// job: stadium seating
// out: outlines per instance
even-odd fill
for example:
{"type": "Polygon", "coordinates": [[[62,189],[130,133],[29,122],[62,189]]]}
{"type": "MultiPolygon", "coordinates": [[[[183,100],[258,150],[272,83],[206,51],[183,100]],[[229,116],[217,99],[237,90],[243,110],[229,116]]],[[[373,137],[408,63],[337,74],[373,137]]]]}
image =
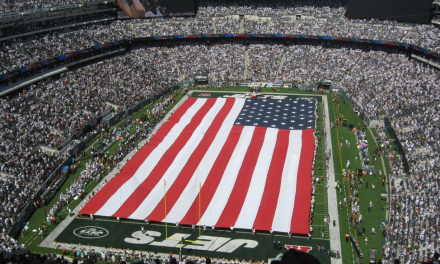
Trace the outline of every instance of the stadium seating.
{"type": "MultiPolygon", "coordinates": [[[[410,169],[409,177],[390,191],[391,218],[384,258],[390,260],[397,249],[413,245],[404,253],[407,261],[415,261],[437,248],[439,217],[436,205],[438,198],[438,175],[440,138],[439,123],[440,79],[439,71],[413,60],[408,60],[406,53],[382,47],[370,50],[351,44],[327,44],[323,42],[303,42],[299,45],[283,45],[271,40],[245,42],[241,40],[218,40],[208,45],[183,42],[141,45],[135,46],[131,52],[68,72],[58,78],[44,80],[27,88],[14,97],[1,98],[0,128],[5,132],[0,135],[0,185],[2,210],[0,224],[3,232],[7,232],[27,201],[51,172],[62,162],[63,156],[42,149],[56,149],[86,123],[114,108],[126,109],[164,88],[183,80],[191,80],[195,72],[207,72],[211,81],[246,80],[316,85],[322,78],[332,79],[334,87],[340,87],[361,106],[370,119],[388,119],[404,149],[410,169]]],[[[211,1],[201,1],[196,18],[166,18],[143,20],[116,20],[89,24],[66,31],[52,31],[36,34],[17,41],[5,41],[0,49],[2,75],[47,59],[85,48],[123,39],[167,35],[242,33],[296,34],[360,38],[404,42],[440,52],[438,27],[390,21],[349,19],[343,16],[346,7],[331,0],[327,5],[312,5],[304,1],[288,7],[255,5],[238,1],[233,5],[211,1]],[[239,14],[253,15],[240,21],[239,14]],[[296,19],[296,14],[301,14],[301,19],[296,19]]],[[[12,30],[10,26],[2,31],[2,37],[12,37],[18,34],[109,17],[105,14],[100,16],[67,19],[32,25],[25,24],[12,30]]],[[[83,4],[88,1],[9,1],[1,7],[1,13],[18,12],[31,9],[73,4],[83,4]]],[[[398,159],[384,131],[379,130],[379,137],[387,151],[393,172],[389,179],[393,186],[403,177],[402,161],[398,159]]],[[[5,249],[17,242],[5,236],[0,244],[5,249]]]]}

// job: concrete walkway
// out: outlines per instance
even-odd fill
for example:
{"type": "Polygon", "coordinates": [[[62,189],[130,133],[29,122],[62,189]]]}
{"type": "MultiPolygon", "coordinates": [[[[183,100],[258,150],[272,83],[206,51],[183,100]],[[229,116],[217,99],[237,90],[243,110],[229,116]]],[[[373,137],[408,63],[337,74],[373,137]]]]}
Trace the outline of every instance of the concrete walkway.
{"type": "MultiPolygon", "coordinates": [[[[338,211],[337,202],[337,196],[336,189],[333,187],[336,180],[335,176],[334,167],[333,153],[332,153],[329,160],[329,176],[328,185],[329,187],[327,191],[328,197],[328,212],[330,216],[329,226],[330,236],[330,240],[331,250],[335,250],[339,251],[342,257],[340,234],[338,211]],[[337,222],[335,227],[332,223],[334,219],[337,222]]],[[[329,115],[329,108],[327,99],[327,95],[322,95],[322,101],[324,105],[324,109],[325,116],[324,121],[325,131],[327,132],[326,137],[327,141],[327,145],[331,153],[332,140],[331,137],[331,131],[329,115]]],[[[337,259],[335,258],[331,258],[331,264],[342,264],[342,258],[337,259]]]]}

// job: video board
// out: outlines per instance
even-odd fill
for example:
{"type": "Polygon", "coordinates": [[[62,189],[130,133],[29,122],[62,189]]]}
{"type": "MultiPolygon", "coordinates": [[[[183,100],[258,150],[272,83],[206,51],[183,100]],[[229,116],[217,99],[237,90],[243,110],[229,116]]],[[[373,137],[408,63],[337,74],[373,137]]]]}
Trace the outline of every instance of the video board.
{"type": "Polygon", "coordinates": [[[431,18],[430,9],[433,0],[361,0],[349,0],[345,16],[352,18],[364,18],[369,19],[374,18],[382,20],[386,19],[403,21],[421,23],[430,23],[431,18]]]}
{"type": "Polygon", "coordinates": [[[173,16],[191,16],[195,15],[195,5],[194,0],[117,0],[118,9],[117,11],[118,15],[118,19],[139,18],[164,17],[173,16]]]}

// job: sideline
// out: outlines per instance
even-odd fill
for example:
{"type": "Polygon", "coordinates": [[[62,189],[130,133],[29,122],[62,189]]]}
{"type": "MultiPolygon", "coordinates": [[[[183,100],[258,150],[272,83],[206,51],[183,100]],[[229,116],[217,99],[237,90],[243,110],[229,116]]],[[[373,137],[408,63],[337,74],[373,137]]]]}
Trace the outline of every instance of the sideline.
{"type": "Polygon", "coordinates": [[[338,210],[337,205],[337,196],[336,191],[333,187],[336,180],[335,176],[333,155],[334,155],[333,151],[331,150],[332,146],[331,130],[330,126],[329,105],[327,95],[322,95],[322,103],[325,104],[324,110],[325,112],[325,116],[324,120],[325,124],[327,144],[328,148],[332,154],[330,155],[329,164],[329,174],[328,185],[329,187],[327,191],[328,197],[328,211],[330,216],[330,220],[328,224],[330,233],[330,243],[331,247],[330,249],[339,251],[341,258],[337,259],[335,258],[331,258],[331,264],[342,264],[342,254],[340,234],[338,210]],[[331,225],[334,219],[336,222],[336,226],[331,225]]]}
{"type": "MultiPolygon", "coordinates": [[[[387,183],[385,184],[386,188],[386,191],[387,195],[390,194],[390,178],[388,177],[388,173],[385,164],[385,162],[390,162],[389,159],[384,160],[384,156],[383,152],[380,156],[382,163],[382,171],[386,180],[387,183]]],[[[387,196],[386,207],[386,219],[389,220],[390,209],[389,204],[390,202],[387,196]]],[[[371,134],[374,141],[378,149],[379,147],[379,145],[370,127],[369,126],[367,127],[371,134]]],[[[390,163],[391,174],[392,172],[392,167],[390,163]]],[[[377,134],[379,135],[379,134],[376,129],[377,134]]]]}

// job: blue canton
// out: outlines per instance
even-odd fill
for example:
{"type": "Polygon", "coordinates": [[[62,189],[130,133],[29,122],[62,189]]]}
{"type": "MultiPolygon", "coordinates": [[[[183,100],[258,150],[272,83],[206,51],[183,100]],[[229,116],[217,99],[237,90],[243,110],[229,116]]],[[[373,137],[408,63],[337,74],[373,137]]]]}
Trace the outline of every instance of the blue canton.
{"type": "Polygon", "coordinates": [[[234,123],[235,125],[252,126],[258,126],[291,130],[301,130],[314,128],[315,124],[315,100],[290,100],[268,99],[247,99],[239,115],[234,123]]]}

